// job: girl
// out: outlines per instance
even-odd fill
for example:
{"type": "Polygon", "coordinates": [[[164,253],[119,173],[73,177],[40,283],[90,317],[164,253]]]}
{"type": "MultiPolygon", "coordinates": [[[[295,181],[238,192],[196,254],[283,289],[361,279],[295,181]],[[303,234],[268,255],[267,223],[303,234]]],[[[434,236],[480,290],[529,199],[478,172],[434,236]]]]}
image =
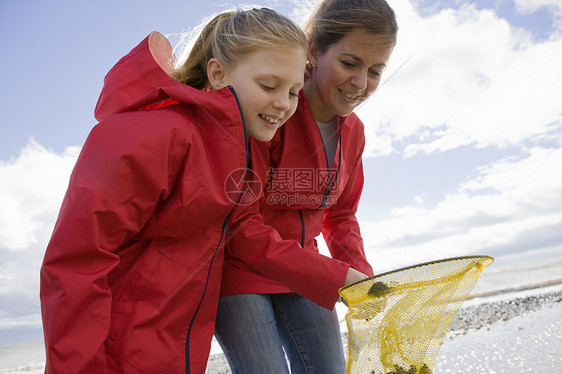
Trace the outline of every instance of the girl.
{"type": "MultiPolygon", "coordinates": [[[[46,373],[204,373],[212,336],[222,268],[223,247],[229,218],[239,223],[250,214],[233,209],[245,190],[227,194],[224,186],[232,172],[247,166],[247,134],[260,141],[270,140],[274,133],[295,111],[307,54],[305,36],[292,22],[268,9],[224,12],[212,20],[201,33],[186,63],[174,72],[171,47],[162,35],[154,32],[116,64],[106,77],[95,113],[99,122],[89,134],[76,164],[41,269],[41,303],[47,356],[46,373]]],[[[279,267],[282,272],[268,274],[322,303],[328,293],[333,299],[348,273],[348,264],[317,256],[308,258],[322,269],[317,277],[326,281],[312,288],[303,287],[288,274],[310,274],[305,266],[279,267]],[[329,270],[337,274],[333,282],[329,270]]],[[[297,243],[281,241],[272,230],[259,232],[281,247],[269,260],[274,264],[278,254],[302,251],[297,243]]],[[[255,264],[249,251],[246,263],[255,264]]]]}
{"type": "MultiPolygon", "coordinates": [[[[322,233],[333,258],[344,261],[365,274],[372,275],[373,271],[365,256],[358,223],[355,215],[363,184],[361,155],[365,144],[363,125],[352,111],[375,91],[396,41],[397,25],[393,11],[384,0],[323,0],[305,27],[308,37],[309,77],[300,96],[297,112],[268,145],[251,142],[254,170],[268,181],[260,207],[265,223],[275,227],[284,239],[297,239],[307,252],[318,252],[315,236],[322,233]]],[[[241,248],[252,249],[256,243],[249,238],[235,233],[228,243],[216,325],[216,335],[234,373],[288,373],[285,352],[290,362],[291,373],[343,373],[345,365],[338,320],[335,310],[327,310],[312,303],[291,289],[255,273],[245,264],[228,254],[241,248]]],[[[312,272],[316,266],[310,263],[309,267],[312,272]]]]}

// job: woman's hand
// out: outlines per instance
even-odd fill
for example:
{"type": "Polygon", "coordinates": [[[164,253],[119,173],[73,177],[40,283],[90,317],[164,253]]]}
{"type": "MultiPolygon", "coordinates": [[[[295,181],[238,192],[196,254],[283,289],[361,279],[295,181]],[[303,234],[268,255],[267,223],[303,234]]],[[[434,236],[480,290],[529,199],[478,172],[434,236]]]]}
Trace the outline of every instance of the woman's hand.
{"type": "Polygon", "coordinates": [[[347,286],[348,285],[364,279],[368,277],[368,276],[350,267],[349,269],[343,286],[347,286]]]}

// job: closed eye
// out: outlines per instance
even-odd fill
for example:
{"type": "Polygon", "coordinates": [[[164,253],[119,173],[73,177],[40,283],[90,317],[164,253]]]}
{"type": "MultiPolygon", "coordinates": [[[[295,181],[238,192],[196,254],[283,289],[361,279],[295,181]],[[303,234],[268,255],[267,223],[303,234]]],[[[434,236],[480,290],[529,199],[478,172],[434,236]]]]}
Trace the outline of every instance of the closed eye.
{"type": "Polygon", "coordinates": [[[276,88],[262,83],[260,83],[260,85],[264,90],[268,91],[272,91],[276,88]]]}
{"type": "Polygon", "coordinates": [[[341,65],[342,64],[344,68],[346,68],[350,69],[355,68],[356,64],[352,62],[346,61],[341,61],[341,65]]]}

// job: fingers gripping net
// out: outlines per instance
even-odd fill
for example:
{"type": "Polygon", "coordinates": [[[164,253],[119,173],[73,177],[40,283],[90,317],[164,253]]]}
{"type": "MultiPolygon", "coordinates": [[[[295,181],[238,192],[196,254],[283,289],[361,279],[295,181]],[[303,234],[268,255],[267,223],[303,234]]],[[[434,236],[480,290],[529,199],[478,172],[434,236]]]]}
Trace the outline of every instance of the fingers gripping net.
{"type": "Polygon", "coordinates": [[[346,301],[349,308],[346,318],[348,330],[348,350],[346,374],[358,373],[365,374],[428,374],[432,373],[439,350],[454,318],[462,304],[473,288],[483,268],[493,262],[493,258],[486,256],[467,256],[436,261],[413,266],[378,275],[350,285],[340,289],[340,294],[346,301]]]}

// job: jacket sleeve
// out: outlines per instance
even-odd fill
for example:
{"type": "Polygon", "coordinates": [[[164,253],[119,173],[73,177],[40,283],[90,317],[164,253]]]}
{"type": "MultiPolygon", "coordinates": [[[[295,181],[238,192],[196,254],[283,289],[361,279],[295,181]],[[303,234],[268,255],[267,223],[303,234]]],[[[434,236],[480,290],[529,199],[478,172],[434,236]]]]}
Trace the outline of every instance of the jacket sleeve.
{"type": "MultiPolygon", "coordinates": [[[[279,283],[323,307],[332,310],[339,296],[337,290],[343,286],[349,265],[342,261],[335,260],[312,251],[305,251],[296,240],[284,240],[273,226],[266,225],[259,211],[259,199],[249,206],[239,206],[234,210],[229,223],[229,233],[226,249],[229,256],[237,261],[239,266],[247,268],[279,283]]],[[[254,196],[263,198],[263,186],[267,183],[269,168],[273,159],[280,156],[276,146],[279,137],[278,132],[270,143],[262,143],[250,140],[252,167],[250,175],[261,180],[259,184],[252,183],[251,186],[260,186],[259,190],[253,191],[254,196]]]]}
{"type": "Polygon", "coordinates": [[[40,294],[46,349],[46,373],[107,373],[104,346],[110,326],[112,294],[107,281],[107,274],[120,263],[116,250],[124,248],[133,235],[139,232],[153,211],[159,199],[165,198],[168,191],[170,162],[170,137],[158,126],[143,126],[135,121],[112,121],[112,117],[94,128],[87,139],[75,166],[55,227],[44,257],[40,277],[40,294]]]}
{"type": "Polygon", "coordinates": [[[229,223],[230,232],[227,243],[228,255],[235,258],[245,266],[258,273],[281,284],[308,299],[327,309],[333,309],[338,299],[338,289],[343,286],[349,268],[348,264],[343,261],[333,259],[313,251],[304,250],[296,240],[284,240],[274,228],[265,224],[257,209],[257,203],[249,207],[238,207],[229,223]]]}
{"type": "Polygon", "coordinates": [[[364,146],[364,139],[361,149],[361,151],[355,161],[347,183],[342,193],[335,204],[324,211],[324,216],[322,230],[323,237],[333,258],[344,261],[349,264],[353,268],[369,276],[373,276],[373,270],[366,258],[358,221],[356,217],[356,213],[364,182],[362,162],[361,156],[364,146]]]}

